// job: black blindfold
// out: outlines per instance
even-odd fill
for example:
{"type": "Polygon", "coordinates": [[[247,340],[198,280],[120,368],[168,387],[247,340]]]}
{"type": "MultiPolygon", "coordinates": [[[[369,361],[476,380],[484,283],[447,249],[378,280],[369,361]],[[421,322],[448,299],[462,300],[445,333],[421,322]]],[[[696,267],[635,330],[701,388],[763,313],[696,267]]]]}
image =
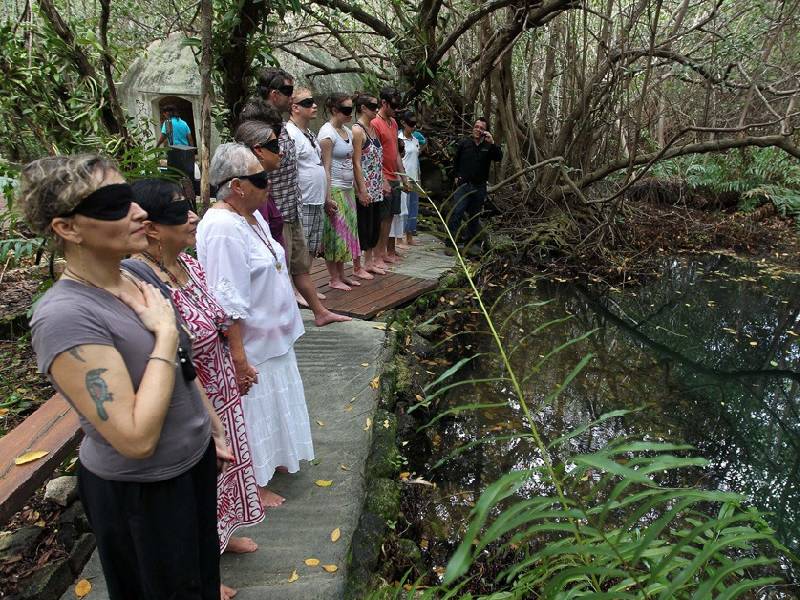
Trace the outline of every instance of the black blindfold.
{"type": "Polygon", "coordinates": [[[148,210],[148,214],[147,219],[155,223],[165,225],[182,225],[188,222],[190,207],[188,200],[182,199],[167,203],[159,208],[148,210]]]}
{"type": "Polygon", "coordinates": [[[90,218],[107,221],[115,221],[126,217],[135,198],[131,186],[127,183],[105,185],[87,196],[71,211],[61,216],[68,216],[79,214],[90,218]]]}

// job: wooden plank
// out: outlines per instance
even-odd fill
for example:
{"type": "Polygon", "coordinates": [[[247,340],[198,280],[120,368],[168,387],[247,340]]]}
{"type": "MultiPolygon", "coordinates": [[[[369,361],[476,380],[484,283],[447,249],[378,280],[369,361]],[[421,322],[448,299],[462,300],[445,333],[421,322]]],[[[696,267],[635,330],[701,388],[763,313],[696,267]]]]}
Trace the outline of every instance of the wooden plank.
{"type": "Polygon", "coordinates": [[[56,394],[16,427],[0,439],[0,523],[4,523],[19,510],[77,445],[82,436],[77,415],[64,398],[56,394]],[[24,465],[16,466],[13,459],[30,450],[45,450],[49,453],[43,458],[24,465]]]}
{"type": "Polygon", "coordinates": [[[354,302],[352,308],[356,310],[360,307],[378,300],[382,298],[388,298],[406,289],[415,285],[419,280],[413,277],[401,276],[394,278],[388,278],[383,285],[374,288],[367,293],[363,295],[354,302]]]}
{"type": "Polygon", "coordinates": [[[363,315],[362,319],[370,319],[380,312],[402,305],[413,300],[422,294],[435,288],[437,284],[434,280],[430,282],[423,280],[413,286],[391,296],[384,297],[370,305],[363,305],[358,308],[359,313],[363,315]]]}

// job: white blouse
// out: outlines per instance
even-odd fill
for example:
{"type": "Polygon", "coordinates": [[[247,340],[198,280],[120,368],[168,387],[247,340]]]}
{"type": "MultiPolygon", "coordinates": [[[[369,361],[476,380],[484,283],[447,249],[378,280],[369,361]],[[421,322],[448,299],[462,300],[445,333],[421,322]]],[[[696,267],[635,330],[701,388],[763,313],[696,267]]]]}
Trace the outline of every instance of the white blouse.
{"type": "Polygon", "coordinates": [[[291,349],[294,343],[305,331],[295,298],[283,247],[271,236],[268,224],[258,212],[253,213],[259,225],[251,225],[241,216],[225,209],[208,209],[199,224],[197,231],[197,247],[198,257],[206,272],[208,288],[231,318],[241,320],[243,342],[249,363],[255,366],[270,358],[283,355],[291,349]],[[275,253],[275,258],[261,237],[269,241],[275,253]]]}
{"type": "Polygon", "coordinates": [[[408,177],[416,181],[420,180],[420,166],[419,159],[420,145],[418,139],[412,135],[409,139],[405,137],[402,130],[398,132],[398,139],[403,140],[405,152],[402,159],[405,172],[408,177]]]}

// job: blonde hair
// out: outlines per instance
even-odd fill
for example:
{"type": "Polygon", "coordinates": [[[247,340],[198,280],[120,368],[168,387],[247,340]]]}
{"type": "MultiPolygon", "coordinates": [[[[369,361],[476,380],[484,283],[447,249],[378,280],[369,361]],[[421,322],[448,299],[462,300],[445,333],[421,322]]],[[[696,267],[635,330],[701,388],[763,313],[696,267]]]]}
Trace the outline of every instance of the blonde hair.
{"type": "Polygon", "coordinates": [[[295,87],[293,91],[292,102],[296,102],[297,98],[298,98],[304,93],[310,93],[313,97],[313,92],[310,88],[306,87],[295,87]]]}
{"type": "Polygon", "coordinates": [[[33,161],[22,168],[17,195],[18,201],[22,204],[27,223],[34,233],[47,237],[52,237],[51,223],[54,218],[65,215],[70,212],[87,196],[101,187],[108,171],[118,171],[118,166],[112,159],[92,154],[48,157],[33,161]]]}

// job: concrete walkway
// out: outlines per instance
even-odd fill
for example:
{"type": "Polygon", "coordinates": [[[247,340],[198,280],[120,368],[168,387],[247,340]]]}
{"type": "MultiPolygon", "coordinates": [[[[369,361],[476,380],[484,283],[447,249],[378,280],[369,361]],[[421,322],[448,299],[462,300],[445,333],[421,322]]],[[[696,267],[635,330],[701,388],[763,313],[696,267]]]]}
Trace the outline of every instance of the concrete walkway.
{"type": "MultiPolygon", "coordinates": [[[[238,534],[254,538],[260,549],[249,555],[222,555],[222,580],[238,590],[237,600],[337,600],[343,597],[347,556],[352,536],[360,515],[364,497],[363,471],[370,448],[372,427],[381,425],[371,423],[377,403],[377,391],[370,384],[379,372],[385,332],[381,323],[357,320],[320,328],[314,327],[309,311],[303,311],[306,331],[295,347],[308,405],[316,456],[314,464],[303,464],[299,473],[292,475],[276,474],[269,487],[287,498],[284,506],[268,510],[265,520],[259,525],[238,530],[238,534]],[[319,566],[309,567],[303,561],[308,558],[319,559],[319,566]],[[338,528],[342,534],[336,543],[331,541],[331,532],[338,528]],[[322,565],[336,565],[337,572],[327,573],[322,565]],[[333,482],[328,488],[315,485],[317,480],[333,482]],[[298,579],[288,582],[296,569],[298,579]]],[[[409,249],[406,260],[395,271],[418,277],[436,279],[453,266],[453,259],[444,255],[441,246],[431,238],[423,237],[426,245],[409,249]]],[[[100,600],[108,598],[96,552],[85,568],[82,576],[92,582],[93,590],[86,598],[100,600]]],[[[74,600],[75,596],[71,588],[61,600],[74,600]]]]}

